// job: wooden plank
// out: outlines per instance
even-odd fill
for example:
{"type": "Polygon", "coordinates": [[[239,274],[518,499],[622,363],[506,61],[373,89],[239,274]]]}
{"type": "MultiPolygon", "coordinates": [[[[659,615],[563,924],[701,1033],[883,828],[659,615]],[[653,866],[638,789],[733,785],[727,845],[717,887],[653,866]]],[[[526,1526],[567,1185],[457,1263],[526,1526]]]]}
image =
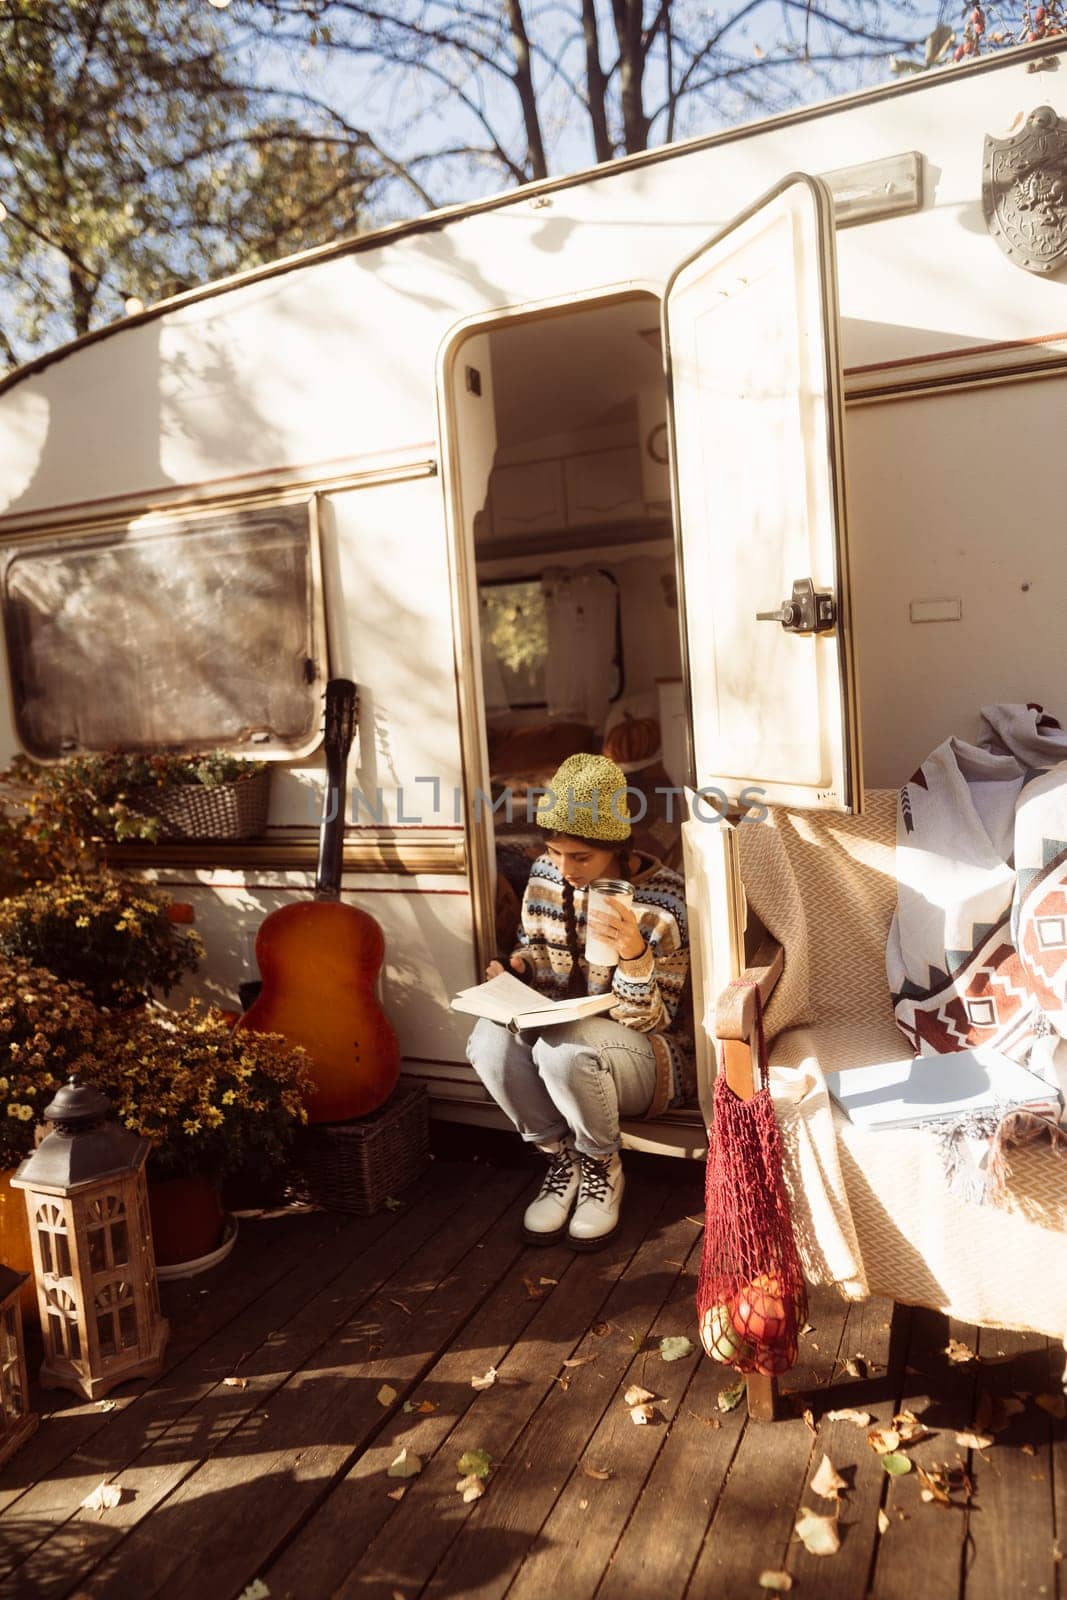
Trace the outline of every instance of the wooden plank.
{"type": "MultiPolygon", "coordinates": [[[[470,1380],[502,1366],[517,1340],[530,1336],[535,1318],[541,1328],[553,1305],[557,1315],[574,1315],[573,1283],[581,1277],[581,1259],[563,1243],[523,1254],[519,1271],[514,1271],[515,1239],[510,1228],[500,1224],[479,1250],[485,1250],[479,1266],[499,1272],[499,1283],[476,1314],[412,1390],[409,1400],[437,1407],[432,1414],[408,1413],[395,1406],[379,1436],[369,1443],[333,1491],[274,1562],[260,1572],[273,1597],[305,1600],[309,1593],[332,1594],[352,1570],[357,1559],[400,1506],[388,1496],[399,1486],[385,1474],[402,1447],[428,1463],[481,1397],[470,1380]],[[541,1278],[555,1279],[557,1284],[541,1283],[541,1278]]],[[[413,1530],[411,1537],[421,1539],[422,1530],[413,1530]]]]}
{"type": "MultiPolygon", "coordinates": [[[[1053,1422],[1050,1456],[1053,1491],[1053,1502],[1056,1542],[1053,1554],[1058,1566],[1061,1597],[1067,1592],[1067,1566],[1063,1565],[1067,1557],[1067,1418],[1058,1418],[1053,1422]]],[[[1065,1354],[1063,1345],[1050,1340],[1051,1392],[1065,1394],[1064,1381],[1067,1377],[1065,1370],[1065,1354]]]]}
{"type": "MultiPolygon", "coordinates": [[[[450,1216],[489,1176],[446,1167],[427,1181],[420,1197],[364,1248],[309,1256],[302,1271],[288,1275],[243,1318],[230,1324],[177,1371],[170,1382],[141,1397],[127,1415],[111,1414],[109,1428],[69,1463],[63,1475],[40,1485],[37,1498],[28,1497],[5,1520],[5,1533],[17,1526],[24,1555],[28,1529],[38,1531],[38,1542],[61,1527],[59,1547],[51,1540],[0,1585],[0,1595],[19,1592],[21,1584],[35,1583],[41,1596],[64,1593],[70,1582],[131,1532],[245,1417],[396,1271],[398,1263],[424,1249],[427,1234],[447,1224],[450,1216]],[[131,1498],[108,1515],[107,1524],[80,1510],[81,1500],[105,1477],[120,1477],[131,1498]],[[91,1544],[92,1558],[60,1559],[62,1552],[77,1551],[77,1536],[91,1544]],[[224,1382],[238,1364],[250,1387],[238,1390],[224,1382]],[[78,1534],[63,1531],[60,1524],[73,1516],[78,1534]]],[[[361,1230],[340,1235],[357,1245],[361,1230]]]]}
{"type": "MultiPolygon", "coordinates": [[[[316,1507],[364,1444],[380,1430],[388,1413],[375,1397],[384,1382],[393,1384],[400,1400],[489,1287],[466,1259],[525,1183],[525,1174],[489,1170],[483,1184],[476,1168],[469,1175],[469,1199],[396,1271],[386,1240],[316,1299],[241,1367],[250,1384],[248,1391],[215,1391],[204,1413],[210,1436],[217,1415],[225,1450],[212,1440],[212,1454],[192,1469],[183,1461],[178,1481],[165,1453],[149,1452],[124,1479],[138,1494],[130,1519],[139,1522],[124,1544],[79,1583],[85,1595],[112,1597],[116,1590],[141,1595],[235,1596],[316,1507]],[[159,1507],[146,1521],[135,1508],[144,1499],[159,1507]]],[[[109,1515],[121,1519],[124,1506],[109,1515]]]]}
{"type": "MultiPolygon", "coordinates": [[[[685,1593],[697,1600],[713,1595],[753,1592],[762,1568],[783,1568],[792,1535],[796,1507],[812,1462],[814,1437],[801,1416],[785,1416],[772,1426],[748,1426],[742,1436],[723,1491],[715,1505],[685,1593]]],[[[803,1342],[803,1367],[788,1378],[806,1385],[801,1406],[829,1382],[836,1369],[849,1308],[833,1291],[815,1290],[811,1292],[809,1316],[815,1332],[803,1342]]]]}
{"type": "MultiPolygon", "coordinates": [[[[690,1224],[678,1196],[664,1211],[653,1234],[643,1242],[604,1302],[602,1316],[611,1331],[600,1337],[592,1328],[581,1337],[574,1356],[595,1356],[597,1360],[574,1370],[568,1391],[553,1385],[521,1429],[513,1416],[497,1415],[498,1428],[481,1429],[466,1442],[488,1448],[501,1463],[484,1499],[467,1509],[457,1536],[424,1588],[426,1597],[462,1595],[468,1600],[496,1600],[505,1593],[523,1559],[540,1543],[543,1525],[574,1469],[583,1474],[583,1463],[599,1467],[592,1441],[606,1411],[624,1409],[621,1394],[634,1352],[634,1340],[647,1338],[663,1304],[677,1282],[678,1268],[664,1263],[684,1258],[692,1239],[690,1224]]],[[[389,1600],[391,1589],[374,1571],[365,1574],[357,1592],[362,1600],[389,1600]]],[[[351,1585],[341,1590],[337,1600],[354,1600],[358,1589],[351,1585]]],[[[605,1485],[590,1479],[591,1492],[605,1485]]],[[[644,1436],[655,1445],[656,1429],[644,1436]]],[[[539,1351],[531,1352],[536,1372],[539,1351]]]]}
{"type": "MultiPolygon", "coordinates": [[[[969,1523],[974,1556],[963,1585],[966,1600],[994,1600],[1055,1595],[1057,1582],[1051,1455],[1051,1417],[1029,1399],[1025,1411],[1015,1417],[986,1452],[963,1452],[976,1489],[969,1523]],[[1023,1444],[1033,1448],[1033,1456],[1023,1452],[1023,1444]]],[[[991,1392],[1002,1395],[1020,1391],[1049,1394],[1053,1383],[1046,1337],[982,1328],[977,1336],[982,1386],[991,1392]]]]}
{"type": "Polygon", "coordinates": [[[917,1308],[911,1312],[911,1328],[900,1398],[932,1431],[930,1436],[907,1449],[914,1470],[886,1483],[883,1506],[890,1525],[876,1542],[870,1600],[893,1600],[915,1590],[917,1572],[922,1574],[922,1600],[955,1600],[959,1594],[969,1526],[968,1510],[960,1494],[953,1497],[959,1503],[950,1508],[922,1501],[915,1465],[929,1470],[956,1459],[955,1433],[973,1422],[978,1372],[976,1363],[955,1364],[946,1357],[948,1339],[977,1352],[977,1330],[932,1310],[917,1308]]]}
{"type": "MultiPolygon", "coordinates": [[[[501,1378],[470,1407],[451,1430],[380,1535],[357,1558],[354,1552],[347,1579],[333,1591],[335,1597],[380,1593],[391,1598],[394,1587],[415,1594],[438,1565],[473,1511],[455,1492],[458,1457],[469,1448],[488,1449],[500,1472],[507,1472],[506,1457],[527,1420],[550,1392],[560,1389],[556,1379],[592,1371],[600,1381],[601,1349],[626,1335],[606,1324],[606,1306],[619,1278],[667,1199],[661,1184],[639,1180],[631,1183],[618,1237],[602,1251],[577,1261],[565,1278],[565,1287],[543,1303],[525,1333],[497,1365],[501,1378]],[[595,1337],[594,1361],[579,1369],[564,1369],[562,1362],[575,1356],[577,1342],[589,1326],[602,1326],[608,1331],[595,1337]]],[[[488,1483],[494,1497],[499,1480],[496,1471],[488,1483]]]]}

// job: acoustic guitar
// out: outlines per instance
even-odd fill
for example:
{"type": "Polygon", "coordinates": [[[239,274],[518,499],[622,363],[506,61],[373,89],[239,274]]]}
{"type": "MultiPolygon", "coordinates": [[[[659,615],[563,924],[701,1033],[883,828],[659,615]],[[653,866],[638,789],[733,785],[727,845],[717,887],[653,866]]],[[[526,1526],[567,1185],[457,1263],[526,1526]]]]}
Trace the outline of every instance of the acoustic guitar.
{"type": "Polygon", "coordinates": [[[310,1123],[335,1122],[362,1116],[382,1105],[397,1084],[400,1065],[398,1040],[378,1001],[375,989],[386,949],[379,923],[365,911],[341,901],[347,758],[354,736],[358,699],[356,685],[347,679],[332,679],[326,687],[325,740],[327,779],[320,830],[318,864],[314,900],[289,904],[269,913],[257,933],[255,952],[262,979],[261,992],[237,1025],[258,1031],[279,1033],[307,1050],[316,1087],[306,1103],[310,1123]]]}

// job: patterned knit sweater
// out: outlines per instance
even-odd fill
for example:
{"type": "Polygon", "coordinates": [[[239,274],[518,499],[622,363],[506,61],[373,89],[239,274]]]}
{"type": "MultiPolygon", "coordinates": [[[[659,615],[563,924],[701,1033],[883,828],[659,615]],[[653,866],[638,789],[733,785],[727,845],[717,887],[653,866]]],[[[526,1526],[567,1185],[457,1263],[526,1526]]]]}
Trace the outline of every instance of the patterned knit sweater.
{"type": "MultiPolygon", "coordinates": [[[[689,972],[688,926],[683,878],[650,855],[639,854],[640,868],[631,878],[634,890],[633,911],[647,945],[642,955],[609,967],[588,964],[583,953],[578,959],[588,995],[615,992],[618,1002],[608,1013],[614,1020],[649,1036],[656,1058],[658,1083],[645,1117],[656,1116],[669,1105],[696,1102],[696,1089],[688,982],[689,972]]],[[[573,961],[567,946],[563,906],[564,878],[546,852],[533,863],[524,896],[516,951],[526,963],[530,984],[547,997],[557,1001],[567,995],[573,961]]],[[[575,889],[574,906],[579,945],[584,952],[587,890],[575,889]]]]}

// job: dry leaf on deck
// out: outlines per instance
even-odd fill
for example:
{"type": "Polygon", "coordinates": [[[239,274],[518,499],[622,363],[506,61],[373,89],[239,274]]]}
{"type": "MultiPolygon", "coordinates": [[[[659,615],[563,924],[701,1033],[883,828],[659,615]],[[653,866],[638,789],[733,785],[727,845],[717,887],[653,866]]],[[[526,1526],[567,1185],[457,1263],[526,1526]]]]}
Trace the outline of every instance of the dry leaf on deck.
{"type": "Polygon", "coordinates": [[[787,1592],[791,1590],[793,1585],[793,1577],[785,1570],[765,1570],[760,1574],[758,1582],[761,1588],[776,1592],[787,1592]]]}
{"type": "Polygon", "coordinates": [[[398,1393],[395,1388],[388,1384],[382,1384],[377,1392],[376,1398],[378,1403],[384,1407],[391,1406],[398,1396],[398,1393]]]}
{"type": "Polygon", "coordinates": [[[809,1553],[818,1556],[828,1556],[836,1554],[840,1548],[840,1540],[836,1516],[825,1516],[814,1513],[808,1507],[802,1507],[795,1521],[795,1531],[809,1553]]]}
{"type": "Polygon", "coordinates": [[[117,1404],[115,1400],[109,1398],[105,1398],[96,1402],[96,1408],[102,1412],[109,1412],[115,1409],[117,1404]]]}
{"type": "Polygon", "coordinates": [[[116,1484],[108,1484],[105,1479],[81,1503],[81,1508],[101,1513],[105,1510],[113,1508],[120,1504],[122,1497],[122,1488],[116,1484]]]}
{"type": "Polygon", "coordinates": [[[545,1297],[547,1290],[535,1283],[531,1276],[524,1274],[522,1280],[526,1289],[528,1298],[535,1300],[539,1300],[545,1297]]]}
{"type": "Polygon", "coordinates": [[[405,1401],[402,1407],[403,1413],[431,1414],[439,1410],[439,1403],[427,1399],[416,1402],[411,1400],[405,1401]]]}
{"type": "Polygon", "coordinates": [[[249,1380],[245,1377],[233,1376],[228,1376],[223,1381],[224,1386],[242,1389],[247,1389],[249,1380]]]}
{"type": "Polygon", "coordinates": [[[719,1392],[717,1396],[717,1404],[719,1409],[724,1412],[729,1412],[735,1409],[740,1403],[745,1394],[746,1384],[743,1379],[719,1392]]]}
{"type": "Polygon", "coordinates": [[[598,1337],[604,1337],[609,1334],[611,1326],[607,1321],[598,1321],[592,1325],[591,1330],[592,1334],[598,1337]]]}
{"type": "Polygon", "coordinates": [[[1026,1442],[1019,1446],[1022,1453],[1028,1456],[1032,1457],[1036,1455],[1036,1447],[1031,1443],[1026,1442]]]}
{"type": "Polygon", "coordinates": [[[964,1343],[951,1337],[944,1351],[951,1363],[964,1363],[977,1360],[976,1354],[964,1343]]]}
{"type": "Polygon", "coordinates": [[[559,1280],[555,1278],[546,1276],[540,1276],[538,1281],[540,1286],[551,1286],[558,1285],[559,1280]]]}
{"type": "Polygon", "coordinates": [[[884,1535],[888,1530],[890,1526],[890,1520],[884,1509],[879,1508],[877,1519],[879,1533],[884,1535]]]}
{"type": "Polygon", "coordinates": [[[894,1416],[892,1420],[893,1429],[899,1434],[900,1441],[905,1444],[914,1443],[926,1437],[929,1430],[925,1426],[910,1410],[904,1410],[894,1416]]]}
{"type": "Polygon", "coordinates": [[[626,1405],[631,1407],[652,1401],[656,1398],[655,1394],[637,1385],[631,1385],[624,1393],[624,1401],[626,1405]]]}
{"type": "Polygon", "coordinates": [[[387,1476],[404,1479],[416,1476],[422,1469],[422,1463],[419,1457],[408,1451],[404,1446],[387,1469],[387,1476]]]}
{"type": "Polygon", "coordinates": [[[925,1503],[935,1502],[946,1506],[952,1503],[949,1496],[947,1475],[943,1469],[925,1469],[916,1462],[916,1471],[920,1487],[920,1497],[925,1503]]]}
{"type": "Polygon", "coordinates": [[[849,1486],[836,1470],[828,1456],[824,1454],[820,1465],[813,1477],[810,1485],[811,1491],[823,1498],[837,1499],[841,1491],[849,1486]]]}
{"type": "Polygon", "coordinates": [[[863,1379],[866,1375],[858,1361],[854,1360],[849,1360],[844,1363],[844,1371],[849,1376],[858,1379],[863,1379]]]}
{"type": "Polygon", "coordinates": [[[576,1368],[592,1362],[597,1358],[593,1354],[579,1357],[569,1358],[562,1361],[562,1366],[566,1368],[576,1368]]]}
{"type": "Polygon", "coordinates": [[[594,1480],[605,1481],[612,1477],[612,1470],[606,1467],[594,1465],[588,1462],[581,1462],[581,1470],[584,1475],[594,1480]]]}
{"type": "Polygon", "coordinates": [[[241,1593],[239,1600],[267,1600],[271,1593],[269,1588],[261,1579],[255,1578],[241,1593]]]}
{"type": "Polygon", "coordinates": [[[855,1409],[848,1408],[840,1410],[832,1410],[826,1413],[827,1421],[844,1421],[853,1423],[861,1427],[867,1427],[872,1419],[872,1414],[855,1409]]]}
{"type": "Polygon", "coordinates": [[[877,1454],[882,1455],[897,1451],[901,1442],[901,1436],[897,1430],[891,1429],[872,1429],[867,1436],[867,1441],[869,1445],[877,1454]]]}
{"type": "Polygon", "coordinates": [[[1035,1396],[1036,1404],[1056,1419],[1063,1420],[1067,1414],[1067,1398],[1062,1391],[1057,1393],[1039,1394],[1035,1396]]]}
{"type": "Polygon", "coordinates": [[[490,1475],[492,1459],[488,1451],[479,1448],[466,1451],[458,1458],[457,1467],[461,1475],[485,1478],[490,1475]]]}
{"type": "Polygon", "coordinates": [[[671,1362],[683,1359],[692,1353],[694,1346],[687,1336],[667,1336],[661,1338],[659,1342],[659,1349],[662,1359],[667,1362],[671,1362]]]}
{"type": "Polygon", "coordinates": [[[484,1495],[485,1485],[483,1477],[473,1473],[457,1481],[456,1490],[461,1493],[464,1503],[470,1503],[484,1495]]]}
{"type": "Polygon", "coordinates": [[[407,1484],[402,1484],[397,1487],[387,1492],[387,1497],[396,1501],[402,1500],[407,1491],[407,1484]]]}
{"type": "Polygon", "coordinates": [[[805,1408],[802,1413],[802,1419],[808,1429],[812,1433],[813,1437],[817,1437],[817,1429],[814,1418],[813,1410],[810,1408],[805,1408]]]}
{"type": "Polygon", "coordinates": [[[973,1432],[961,1432],[956,1434],[956,1443],[963,1448],[982,1451],[993,1445],[995,1441],[992,1435],[973,1432]]]}
{"type": "Polygon", "coordinates": [[[644,1403],[631,1406],[630,1413],[632,1421],[638,1425],[646,1425],[653,1420],[654,1410],[651,1404],[644,1403]]]}
{"type": "Polygon", "coordinates": [[[912,1463],[909,1457],[899,1452],[889,1452],[880,1456],[881,1463],[885,1471],[892,1476],[900,1476],[906,1474],[912,1470],[912,1463]]]}
{"type": "Polygon", "coordinates": [[[495,1382],[499,1375],[495,1366],[490,1366],[482,1377],[472,1376],[470,1382],[472,1388],[479,1391],[484,1390],[492,1386],[495,1382]]]}

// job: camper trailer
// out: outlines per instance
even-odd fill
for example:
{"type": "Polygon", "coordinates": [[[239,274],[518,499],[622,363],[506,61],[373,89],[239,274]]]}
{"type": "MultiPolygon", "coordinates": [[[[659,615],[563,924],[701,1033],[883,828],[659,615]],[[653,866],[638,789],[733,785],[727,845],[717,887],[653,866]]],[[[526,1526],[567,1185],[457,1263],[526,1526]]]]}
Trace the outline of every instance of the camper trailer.
{"type": "MultiPolygon", "coordinates": [[[[610,741],[631,779],[639,838],[686,869],[703,969],[728,976],[741,958],[742,907],[722,844],[719,801],[859,812],[867,786],[894,789],[949,732],[972,736],[983,702],[1036,701],[1067,711],[1061,615],[1067,572],[1060,521],[1067,483],[1057,441],[1067,372],[1067,55],[1041,44],[661,149],[352,238],[180,295],[32,362],[0,384],[0,534],[7,675],[0,706],[0,751],[53,760],[78,750],[228,747],[276,763],[268,830],[254,842],[125,847],[125,859],[192,903],[208,953],[196,987],[226,1006],[254,971],[254,935],[266,912],[312,890],[322,789],[321,725],[324,681],[344,675],[361,689],[345,819],[344,895],[377,917],[388,945],[381,999],[400,1037],[405,1074],[427,1081],[435,1116],[494,1126],[500,1119],[464,1058],[468,1022],[448,1005],[507,941],[538,835],[530,817],[539,787],[566,753],[610,741]]],[[[701,1155],[705,1117],[694,1106],[624,1129],[631,1147],[701,1155]]]]}

